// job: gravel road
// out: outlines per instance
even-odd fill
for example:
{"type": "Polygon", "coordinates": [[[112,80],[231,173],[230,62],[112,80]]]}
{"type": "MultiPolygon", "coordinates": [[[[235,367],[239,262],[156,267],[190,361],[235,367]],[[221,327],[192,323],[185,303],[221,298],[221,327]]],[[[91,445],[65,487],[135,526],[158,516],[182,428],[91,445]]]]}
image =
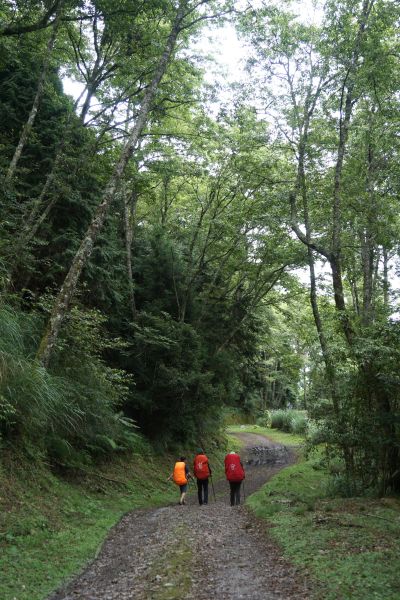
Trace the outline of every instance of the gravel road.
{"type": "MultiPolygon", "coordinates": [[[[151,510],[136,510],[127,514],[110,532],[98,556],[77,579],[51,596],[48,600],[235,600],[241,599],[264,600],[303,600],[312,598],[310,586],[301,574],[281,556],[279,549],[269,536],[267,526],[258,520],[243,506],[229,507],[229,486],[224,480],[215,483],[216,501],[211,497],[208,506],[198,506],[196,496],[189,497],[186,506],[173,505],[151,510]]],[[[246,449],[242,454],[246,470],[245,491],[247,495],[255,491],[275,473],[295,460],[293,452],[259,435],[241,433],[237,436],[245,443],[246,449]]]]}

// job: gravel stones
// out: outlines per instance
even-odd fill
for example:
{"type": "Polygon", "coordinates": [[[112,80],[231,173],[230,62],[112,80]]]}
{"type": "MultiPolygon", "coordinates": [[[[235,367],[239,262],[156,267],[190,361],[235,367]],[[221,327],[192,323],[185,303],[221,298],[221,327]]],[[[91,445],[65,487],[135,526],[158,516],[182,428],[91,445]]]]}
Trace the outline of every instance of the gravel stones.
{"type": "MultiPolygon", "coordinates": [[[[98,556],[77,579],[51,596],[48,600],[161,600],[240,600],[307,600],[311,594],[307,583],[281,555],[280,550],[268,535],[267,527],[242,506],[229,507],[229,487],[226,481],[214,482],[217,499],[206,506],[198,506],[196,496],[189,497],[187,506],[170,506],[152,510],[137,510],[124,516],[110,532],[98,556]]],[[[293,461],[293,455],[288,449],[251,434],[237,434],[249,446],[243,456],[246,466],[245,494],[252,493],[285,465],[293,461]]]]}

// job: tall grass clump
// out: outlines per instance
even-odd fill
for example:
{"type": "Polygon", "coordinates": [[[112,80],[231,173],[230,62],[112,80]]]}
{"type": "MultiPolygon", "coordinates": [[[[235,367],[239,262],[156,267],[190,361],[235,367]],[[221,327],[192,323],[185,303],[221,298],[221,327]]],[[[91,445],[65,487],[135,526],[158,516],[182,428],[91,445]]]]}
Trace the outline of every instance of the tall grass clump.
{"type": "Polygon", "coordinates": [[[129,381],[124,372],[108,367],[101,358],[101,349],[107,344],[100,333],[104,318],[97,313],[82,314],[77,310],[73,312],[50,370],[44,369],[34,357],[43,328],[43,316],[37,313],[26,313],[4,305],[0,310],[0,434],[4,442],[13,441],[45,453],[60,462],[73,464],[90,461],[93,457],[119,450],[137,447],[140,440],[133,422],[122,414],[120,408],[129,387],[129,381]]]}
{"type": "Polygon", "coordinates": [[[305,411],[293,410],[285,409],[287,410],[280,409],[272,411],[270,415],[271,427],[288,433],[301,434],[299,435],[306,434],[308,429],[308,420],[305,411]]]}
{"type": "Polygon", "coordinates": [[[303,411],[292,411],[291,420],[291,432],[296,434],[305,435],[308,431],[308,421],[306,413],[303,411]]]}

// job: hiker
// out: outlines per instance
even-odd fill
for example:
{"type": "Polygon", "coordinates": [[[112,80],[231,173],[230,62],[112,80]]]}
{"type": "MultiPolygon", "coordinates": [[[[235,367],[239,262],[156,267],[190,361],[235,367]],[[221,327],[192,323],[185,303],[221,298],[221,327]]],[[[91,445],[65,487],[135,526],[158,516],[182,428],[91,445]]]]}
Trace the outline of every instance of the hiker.
{"type": "Polygon", "coordinates": [[[167,481],[173,480],[179,487],[180,491],[180,496],[179,505],[185,505],[185,498],[187,490],[188,481],[192,476],[186,463],[186,457],[182,456],[175,464],[173,471],[167,479],[167,481]]]}
{"type": "Polygon", "coordinates": [[[199,505],[208,505],[208,488],[209,478],[212,473],[209,463],[208,459],[204,452],[202,448],[198,448],[194,460],[193,471],[195,476],[197,480],[197,484],[198,496],[199,505]]]}
{"type": "Polygon", "coordinates": [[[224,462],[225,466],[225,471],[226,477],[230,485],[230,505],[232,506],[240,504],[240,490],[241,484],[245,477],[243,465],[238,454],[232,451],[226,455],[224,462]]]}

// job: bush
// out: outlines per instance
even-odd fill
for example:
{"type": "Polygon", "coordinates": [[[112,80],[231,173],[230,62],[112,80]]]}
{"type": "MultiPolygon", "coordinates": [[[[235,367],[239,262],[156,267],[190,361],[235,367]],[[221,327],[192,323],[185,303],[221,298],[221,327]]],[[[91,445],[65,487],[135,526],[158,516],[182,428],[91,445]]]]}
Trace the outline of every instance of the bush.
{"type": "Polygon", "coordinates": [[[308,432],[308,420],[305,411],[287,410],[280,409],[282,410],[277,410],[271,411],[271,427],[289,433],[304,435],[308,432]]]}
{"type": "Polygon", "coordinates": [[[271,427],[277,429],[282,430],[280,431],[290,432],[291,428],[291,424],[290,411],[284,410],[275,410],[271,412],[271,427]]]}
{"type": "Polygon", "coordinates": [[[256,420],[256,424],[262,427],[270,427],[271,425],[271,412],[267,410],[265,410],[258,416],[256,420]]]}
{"type": "Polygon", "coordinates": [[[139,440],[134,423],[119,412],[128,384],[124,371],[108,368],[100,358],[96,345],[100,338],[101,321],[98,315],[92,315],[88,310],[84,321],[81,314],[73,313],[64,336],[64,344],[58,350],[52,371],[44,369],[35,358],[35,353],[43,326],[42,316],[14,310],[10,307],[0,307],[0,434],[5,442],[9,439],[19,439],[27,448],[32,445],[45,452],[51,457],[64,463],[90,462],[91,457],[135,448],[139,440]]]}
{"type": "Polygon", "coordinates": [[[325,443],[329,440],[329,436],[327,432],[323,426],[320,426],[313,422],[308,422],[307,436],[308,442],[310,447],[315,447],[320,444],[325,443]]]}
{"type": "Polygon", "coordinates": [[[228,406],[223,408],[223,422],[225,426],[236,425],[245,425],[254,424],[255,420],[253,415],[247,413],[240,408],[236,407],[228,406]]]}
{"type": "Polygon", "coordinates": [[[332,475],[328,481],[326,487],[326,496],[334,498],[339,497],[346,498],[350,498],[358,496],[366,496],[367,490],[357,481],[352,479],[344,473],[332,475]]]}
{"type": "Polygon", "coordinates": [[[302,435],[306,434],[308,430],[308,421],[305,413],[298,411],[293,412],[291,416],[290,429],[291,433],[302,435]]]}

